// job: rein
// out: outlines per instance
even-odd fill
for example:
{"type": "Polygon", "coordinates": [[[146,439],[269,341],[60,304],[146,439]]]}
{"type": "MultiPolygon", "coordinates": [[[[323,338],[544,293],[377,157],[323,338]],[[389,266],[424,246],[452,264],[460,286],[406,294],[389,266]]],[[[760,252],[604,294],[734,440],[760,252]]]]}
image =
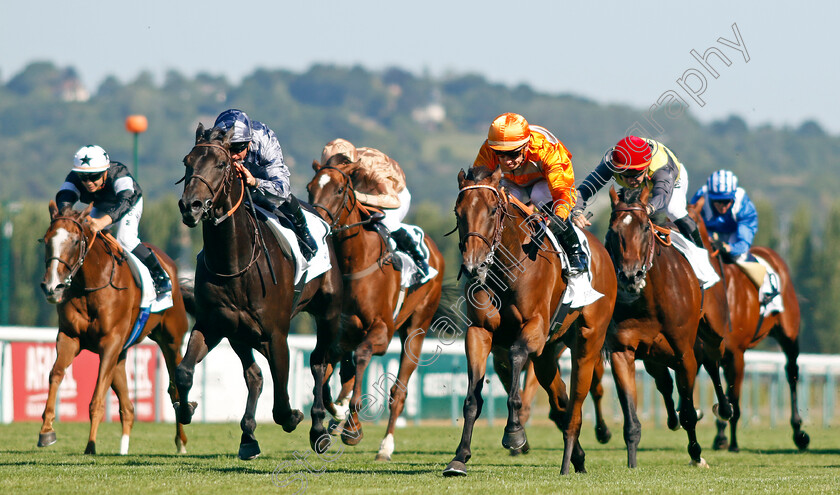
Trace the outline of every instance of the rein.
{"type": "Polygon", "coordinates": [[[92,240],[88,241],[85,232],[84,226],[75,218],[66,216],[61,216],[53,219],[50,224],[50,230],[55,223],[60,220],[65,220],[74,224],[79,230],[81,234],[81,252],[79,257],[75,264],[71,265],[60,257],[56,256],[51,256],[45,260],[45,264],[49,265],[49,262],[55,260],[67,267],[70,271],[63,281],[62,284],[70,288],[73,278],[82,267],[86,258],[93,246],[98,234],[102,239],[106,252],[109,256],[111,261],[111,270],[108,282],[101,286],[92,288],[84,287],[81,290],[86,293],[94,292],[105,288],[109,286],[117,290],[124,290],[128,287],[117,287],[113,282],[116,270],[116,256],[109,244],[105,239],[104,235],[98,232],[93,234],[92,240]]]}
{"type": "MultiPolygon", "coordinates": [[[[650,227],[650,235],[651,239],[649,243],[649,248],[642,271],[645,276],[651,268],[653,263],[656,242],[658,242],[664,246],[669,246],[672,244],[669,236],[665,239],[655,234],[658,232],[662,234],[670,234],[670,229],[658,226],[651,221],[649,217],[647,217],[647,221],[650,227]]],[[[646,209],[640,206],[625,206],[627,207],[616,208],[612,210],[613,217],[618,212],[623,212],[642,211],[647,215],[646,209]]]]}

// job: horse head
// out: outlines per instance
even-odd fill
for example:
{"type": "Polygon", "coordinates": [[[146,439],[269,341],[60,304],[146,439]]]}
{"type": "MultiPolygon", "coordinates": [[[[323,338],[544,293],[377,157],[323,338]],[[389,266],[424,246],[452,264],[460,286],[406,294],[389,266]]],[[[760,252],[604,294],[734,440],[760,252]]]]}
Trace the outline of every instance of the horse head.
{"type": "Polygon", "coordinates": [[[624,188],[618,194],[612,186],[610,192],[612,211],[609,229],[606,236],[605,246],[615,266],[619,288],[625,292],[639,294],[646,284],[646,275],[651,266],[654,242],[651,224],[646,208],[650,190],[646,187],[640,189],[624,188]]]}
{"type": "Polygon", "coordinates": [[[352,173],[358,166],[358,162],[354,163],[341,153],[332,157],[323,165],[314,160],[312,166],[316,173],[307,186],[308,198],[310,204],[328,217],[331,230],[340,225],[348,224],[348,217],[356,205],[356,198],[352,180],[352,173]]]}
{"type": "Polygon", "coordinates": [[[92,209],[92,204],[82,211],[74,211],[70,206],[59,211],[55,201],[50,201],[49,207],[51,222],[42,240],[45,246],[45,273],[40,285],[49,303],[56,304],[62,302],[64,298],[65,292],[72,282],[74,276],[79,270],[84,262],[85,257],[93,242],[95,235],[84,221],[89,215],[92,209]]]}
{"type": "Polygon", "coordinates": [[[459,235],[459,247],[463,260],[461,270],[471,278],[476,277],[483,283],[492,264],[496,250],[501,242],[503,223],[507,206],[507,200],[500,188],[501,168],[497,167],[491,174],[484,168],[471,168],[467,174],[462,169],[458,176],[459,193],[454,207],[459,235]]]}
{"type": "Polygon", "coordinates": [[[230,183],[234,175],[230,151],[230,140],[233,135],[233,127],[226,132],[216,128],[206,129],[200,122],[196,131],[195,147],[185,156],[183,162],[186,168],[184,191],[178,203],[183,223],[189,227],[195,227],[200,221],[221,217],[223,210],[222,192],[230,189],[230,183]]]}

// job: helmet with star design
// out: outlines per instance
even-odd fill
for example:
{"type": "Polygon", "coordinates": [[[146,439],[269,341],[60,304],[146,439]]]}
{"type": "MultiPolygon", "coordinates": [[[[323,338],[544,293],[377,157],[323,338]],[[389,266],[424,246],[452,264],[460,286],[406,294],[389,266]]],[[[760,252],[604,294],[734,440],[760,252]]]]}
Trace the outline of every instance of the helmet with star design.
{"type": "Polygon", "coordinates": [[[74,164],[72,171],[78,174],[93,174],[106,171],[110,165],[110,159],[106,151],[101,147],[97,145],[86,145],[79,149],[74,156],[74,164]]]}

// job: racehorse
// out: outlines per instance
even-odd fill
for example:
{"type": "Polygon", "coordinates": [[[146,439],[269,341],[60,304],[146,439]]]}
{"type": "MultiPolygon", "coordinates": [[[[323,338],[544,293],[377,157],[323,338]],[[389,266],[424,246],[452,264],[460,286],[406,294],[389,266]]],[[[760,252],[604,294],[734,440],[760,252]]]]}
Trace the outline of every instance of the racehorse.
{"type": "Polygon", "coordinates": [[[341,432],[342,441],[349,445],[356,445],[362,440],[363,434],[358,412],[362,402],[362,379],[372,356],[384,354],[395,332],[399,331],[402,347],[399,372],[390,390],[390,415],[385,436],[375,460],[390,461],[395,447],[394,436],[396,421],[404,407],[410,378],[418,365],[425,335],[441,300],[444,265],[443,256],[433,241],[426,235],[425,243],[430,253],[429,265],[439,272],[436,276],[406,293],[401,291],[401,275],[390,258],[395,256],[377,231],[366,227],[372,219],[358,201],[353,184],[353,165],[345,155],[335,155],[322,165],[315,161],[313,167],[315,175],[308,185],[309,201],[329,221],[344,282],[344,314],[346,319],[342,332],[341,342],[343,350],[354,350],[355,363],[346,359],[342,365],[342,380],[347,386],[353,380],[348,414],[341,432]]]}
{"type": "MultiPolygon", "coordinates": [[[[693,351],[702,313],[703,292],[688,261],[670,243],[661,238],[646,211],[649,189],[621,189],[621,197],[611,186],[610,193],[612,212],[605,244],[615,266],[619,287],[613,320],[616,328],[607,337],[606,346],[610,353],[611,365],[624,417],[624,437],[628,453],[628,468],[637,467],[637,449],[641,435],[641,427],[636,411],[635,358],[643,359],[648,370],[654,376],[661,374],[665,366],[675,370],[680,401],[679,422],[689,436],[688,452],[693,465],[707,466],[696,438],[697,413],[693,401],[693,393],[698,364],[693,351]]],[[[666,403],[671,396],[665,395],[666,403]]]]}
{"type": "Polygon", "coordinates": [[[605,249],[590,233],[586,232],[592,254],[592,287],[604,296],[583,307],[562,310],[561,300],[567,285],[560,260],[534,224],[540,218],[513,201],[499,184],[501,168],[488,175],[486,169],[471,169],[468,177],[462,169],[458,176],[459,192],[455,207],[464,270],[471,281],[466,287],[469,325],[465,341],[469,383],[463,411],[465,420],[461,439],[454,458],[443,471],[445,476],[466,475],[466,463],[471,457],[470,447],[473,428],[484,404],[481,396],[488,355],[494,347],[508,349],[510,373],[508,400],[508,418],[502,443],[508,449],[518,449],[526,445],[527,440],[519,415],[521,407],[520,374],[529,356],[533,360],[536,377],[549,396],[550,417],[563,433],[565,444],[561,473],[567,474],[572,463],[576,472],[585,472],[584,453],[578,441],[582,416],[581,406],[589,390],[594,368],[598,360],[613,310],[616,290],[615,274],[605,249]],[[566,397],[557,362],[557,347],[561,342],[572,349],[571,397],[566,397]]]}
{"type": "MultiPolygon", "coordinates": [[[[714,261],[722,271],[722,281],[725,286],[732,327],[731,333],[727,333],[724,343],[726,351],[722,362],[727,383],[727,391],[734,410],[729,421],[732,436],[728,442],[725,431],[727,423],[719,418],[716,422],[718,431],[713,444],[714,449],[728,449],[734,452],[739,450],[736,433],[740,412],[740,397],[744,375],[744,353],[769,335],[776,339],[785,354],[787,360],[786,373],[791,395],[791,422],[794,443],[801,450],[807,449],[810,440],[808,434],[801,430],[802,420],[798,412],[797,397],[798,367],[796,362],[799,352],[800,308],[788,267],[778,254],[769,248],[754,246],[749,251],[766,261],[779,274],[781,295],[783,299],[784,310],[762,318],[758,289],[737,265],[723,262],[722,256],[718,251],[714,261]]],[[[688,206],[700,226],[703,218],[699,214],[704,205],[705,198],[701,198],[696,204],[688,206]]]]}
{"type": "MultiPolygon", "coordinates": [[[[104,417],[107,388],[112,387],[118,398],[122,432],[120,454],[128,454],[130,432],[134,422],[134,407],[129,397],[125,365],[127,349],[134,324],[140,312],[141,290],[135,282],[123,250],[110,235],[103,232],[94,233],[86,222],[93,205],[80,212],[68,207],[59,212],[55,202],[51,200],[49,207],[51,222],[44,236],[46,272],[40,285],[48,301],[57,305],[58,317],[57,356],[49,377],[49,390],[38,442],[38,447],[45,447],[58,441],[53,425],[56,414],[56,397],[67,368],[83,348],[99,355],[99,372],[89,411],[91,426],[85,454],[96,454],[96,431],[104,417]]],[[[185,301],[192,303],[191,288],[179,285],[175,263],[155,246],[147,245],[153,250],[171,279],[173,305],[161,313],[150,313],[141,334],[133,341],[138,343],[147,336],[158,344],[162,352],[170,378],[181,359],[181,345],[188,328],[185,301]]],[[[176,426],[175,444],[178,453],[186,453],[187,438],[179,422],[176,426]]],[[[180,399],[171,379],[168,391],[173,404],[180,399]]]]}
{"type": "Polygon", "coordinates": [[[192,228],[201,223],[204,247],[197,261],[195,291],[197,315],[184,359],[176,371],[176,382],[181,398],[177,416],[184,425],[190,422],[195,407],[186,400],[193,381],[194,368],[223,338],[227,338],[242,363],[248,394],[245,412],[240,424],[242,430],[239,457],[244,460],[252,459],[261,453],[254,434],[256,402],[262,389],[262,374],[253,357],[253,349],[258,350],[269,362],[274,385],[273,420],[287,432],[293,431],[303,418],[301,411],[291,408],[288,391],[289,355],[287,340],[291,318],[302,310],[314,316],[317,328],[317,344],[311,355],[310,368],[315,381],[310,444],[319,453],[329,448],[329,436],[322,423],[326,413],[323,403],[322,386],[329,364],[339,358],[330,354],[332,345],[336,342],[341,308],[341,280],[331,242],[327,242],[332,268],[305,284],[296,297],[294,284],[295,266],[291,257],[285,257],[278,242],[263,219],[255,218],[254,210],[243,206],[242,198],[246,193],[244,181],[235,169],[229,151],[232,128],[226,133],[218,129],[206,129],[199,123],[194,147],[183,160],[186,167],[184,193],[178,203],[183,223],[192,228]]]}

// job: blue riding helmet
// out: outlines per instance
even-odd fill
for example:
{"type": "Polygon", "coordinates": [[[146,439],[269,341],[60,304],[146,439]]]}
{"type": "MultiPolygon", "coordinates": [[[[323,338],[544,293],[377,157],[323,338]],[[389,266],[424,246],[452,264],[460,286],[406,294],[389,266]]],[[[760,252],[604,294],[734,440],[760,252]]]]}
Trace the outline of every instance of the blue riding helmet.
{"type": "Polygon", "coordinates": [[[712,173],[707,182],[708,192],[709,199],[714,201],[727,200],[734,200],[738,186],[738,178],[730,171],[722,169],[712,173]]]}
{"type": "Polygon", "coordinates": [[[228,109],[221,113],[217,118],[214,124],[214,127],[227,131],[233,126],[234,133],[230,143],[235,143],[250,142],[252,138],[250,121],[247,115],[239,109],[228,109]]]}

